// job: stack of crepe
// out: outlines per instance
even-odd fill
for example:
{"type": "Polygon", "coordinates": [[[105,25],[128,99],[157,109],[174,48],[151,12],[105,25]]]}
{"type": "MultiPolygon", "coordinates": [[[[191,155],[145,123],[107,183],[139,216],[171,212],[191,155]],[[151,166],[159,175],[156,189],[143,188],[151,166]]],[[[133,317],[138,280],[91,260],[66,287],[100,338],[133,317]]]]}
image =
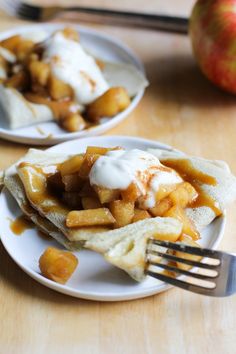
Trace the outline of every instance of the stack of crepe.
{"type": "MultiPolygon", "coordinates": [[[[159,239],[170,239],[174,242],[178,240],[182,231],[182,225],[180,221],[171,217],[155,217],[139,221],[129,225],[113,230],[102,227],[91,227],[67,228],[65,222],[69,209],[62,201],[47,193],[40,195],[37,191],[37,186],[45,182],[45,175],[42,171],[46,173],[55,171],[56,165],[68,159],[68,155],[33,149],[30,149],[28,153],[19,161],[4,172],[3,183],[17,202],[23,213],[40,229],[55,239],[70,251],[85,248],[101,253],[107,261],[127,272],[134,280],[141,281],[145,275],[145,255],[148,238],[153,237],[159,239]],[[38,181],[34,186],[33,180],[38,181]]],[[[236,180],[225,163],[220,161],[211,161],[174,152],[156,149],[148,151],[158,157],[163,164],[169,161],[187,161],[189,166],[193,166],[200,176],[205,174],[217,182],[213,184],[204,183],[200,178],[196,182],[201,190],[217,205],[217,210],[223,213],[226,206],[236,199],[236,180]]],[[[213,221],[220,213],[208,206],[200,206],[187,209],[188,216],[194,223],[199,232],[213,221]]]]}

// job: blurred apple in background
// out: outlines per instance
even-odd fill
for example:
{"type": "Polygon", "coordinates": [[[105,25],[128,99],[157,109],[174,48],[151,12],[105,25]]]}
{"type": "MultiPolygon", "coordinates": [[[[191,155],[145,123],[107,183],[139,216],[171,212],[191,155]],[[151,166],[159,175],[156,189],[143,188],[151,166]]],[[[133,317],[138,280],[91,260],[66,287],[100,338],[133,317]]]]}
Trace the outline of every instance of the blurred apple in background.
{"type": "Polygon", "coordinates": [[[195,56],[204,74],[214,83],[220,87],[228,91],[236,94],[236,0],[198,0],[195,5],[191,14],[189,31],[195,56]]]}

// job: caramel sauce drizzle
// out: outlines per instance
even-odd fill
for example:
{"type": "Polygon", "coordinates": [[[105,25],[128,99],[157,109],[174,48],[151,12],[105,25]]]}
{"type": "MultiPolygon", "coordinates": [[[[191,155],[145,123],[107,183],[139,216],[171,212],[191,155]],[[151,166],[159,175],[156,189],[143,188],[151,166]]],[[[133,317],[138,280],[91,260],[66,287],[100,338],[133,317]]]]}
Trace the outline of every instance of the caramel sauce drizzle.
{"type": "Polygon", "coordinates": [[[91,87],[91,92],[95,92],[94,91],[96,87],[96,82],[85,72],[81,70],[80,72],[81,74],[85,79],[86,80],[88,81],[91,87]]]}
{"type": "Polygon", "coordinates": [[[22,234],[25,230],[34,228],[33,227],[33,223],[29,220],[23,215],[22,215],[18,217],[14,220],[11,220],[10,224],[10,228],[13,233],[18,236],[22,234]]]}
{"type": "Polygon", "coordinates": [[[69,100],[55,101],[52,100],[48,97],[33,93],[29,92],[24,94],[24,97],[29,101],[36,104],[40,104],[45,105],[49,107],[53,113],[54,116],[56,120],[66,117],[70,112],[70,107],[73,102],[74,101],[69,100]]]}
{"type": "Polygon", "coordinates": [[[41,127],[37,126],[36,128],[36,132],[37,130],[39,134],[43,136],[45,136],[46,135],[44,131],[41,127]]]}
{"type": "Polygon", "coordinates": [[[219,208],[216,201],[210,196],[205,193],[201,188],[201,184],[205,184],[213,186],[217,186],[217,180],[212,176],[206,174],[196,169],[189,160],[185,159],[168,159],[163,162],[164,165],[173,169],[186,181],[190,183],[195,188],[198,193],[198,197],[190,206],[191,208],[195,208],[199,207],[206,206],[212,209],[216,216],[222,215],[222,211],[219,208]]]}

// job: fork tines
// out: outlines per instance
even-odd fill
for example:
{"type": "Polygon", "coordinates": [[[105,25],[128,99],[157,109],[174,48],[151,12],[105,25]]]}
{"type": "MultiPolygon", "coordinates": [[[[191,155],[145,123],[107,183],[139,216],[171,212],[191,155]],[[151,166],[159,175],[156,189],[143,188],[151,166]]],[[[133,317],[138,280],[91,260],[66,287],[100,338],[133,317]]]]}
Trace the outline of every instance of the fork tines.
{"type": "Polygon", "coordinates": [[[1,1],[1,7],[6,11],[12,15],[15,16],[25,19],[29,20],[33,20],[37,21],[41,19],[42,15],[42,8],[39,6],[33,5],[26,3],[25,3],[20,0],[8,0],[4,1],[1,1]]]}
{"type": "Polygon", "coordinates": [[[189,245],[179,242],[173,243],[173,242],[150,239],[148,244],[152,244],[168,248],[173,250],[191,254],[194,255],[198,255],[204,257],[212,258],[216,259],[222,255],[222,252],[210,249],[198,247],[189,246],[189,245]]]}
{"type": "Polygon", "coordinates": [[[220,275],[221,260],[224,253],[217,251],[190,246],[179,242],[175,243],[150,239],[147,248],[147,264],[146,273],[151,276],[168,283],[188,290],[202,294],[214,296],[225,296],[216,290],[217,285],[216,280],[220,275]],[[210,258],[211,263],[206,263],[201,261],[197,261],[193,259],[188,259],[184,258],[184,254],[195,256],[198,256],[198,259],[205,257],[210,258]],[[176,251],[181,252],[181,256],[173,254],[176,251]],[[184,280],[179,276],[185,276],[184,280]],[[195,267],[199,268],[197,273],[195,267]]]}

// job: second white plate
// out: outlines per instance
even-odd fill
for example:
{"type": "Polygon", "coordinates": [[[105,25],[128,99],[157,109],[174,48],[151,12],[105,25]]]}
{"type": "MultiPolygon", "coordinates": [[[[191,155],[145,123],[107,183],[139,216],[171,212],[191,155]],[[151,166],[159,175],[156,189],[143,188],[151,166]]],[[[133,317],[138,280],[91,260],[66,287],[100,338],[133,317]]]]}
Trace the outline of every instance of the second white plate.
{"type": "MultiPolygon", "coordinates": [[[[28,144],[41,145],[54,145],[66,141],[89,136],[101,135],[101,134],[117,125],[131,113],[137,105],[143,96],[144,90],[140,90],[132,100],[127,109],[114,117],[92,128],[86,129],[80,132],[70,133],[62,129],[55,122],[48,122],[12,130],[7,129],[0,126],[0,137],[1,137],[7,140],[28,144]]],[[[103,33],[73,24],[73,27],[78,30],[82,44],[93,55],[105,61],[112,62],[122,62],[130,64],[136,67],[142,72],[144,72],[143,66],[137,57],[128,47],[118,40],[103,33]]],[[[60,28],[64,28],[67,24],[41,24],[22,27],[0,33],[0,40],[16,34],[34,32],[38,30],[48,32],[49,34],[60,28]]]]}
{"type": "MultiPolygon", "coordinates": [[[[1,240],[7,252],[18,265],[28,274],[37,281],[50,288],[62,293],[80,298],[104,301],[112,301],[136,299],[152,295],[164,291],[170,286],[148,276],[143,283],[137,283],[129,277],[126,273],[119,269],[114,267],[106,262],[101,255],[85,250],[75,253],[79,260],[79,264],[75,272],[66,285],[61,285],[41,276],[38,264],[39,257],[48,246],[60,247],[55,241],[43,238],[38,233],[36,228],[25,231],[20,237],[16,236],[10,229],[10,220],[14,220],[21,212],[15,201],[5,187],[0,197],[0,206],[1,240]]],[[[88,138],[64,143],[49,149],[51,151],[69,153],[79,153],[85,151],[88,145],[113,147],[111,146],[121,146],[128,149],[138,148],[144,150],[151,148],[171,149],[169,146],[153,141],[137,138],[112,136],[104,137],[88,138]]],[[[225,222],[225,216],[218,218],[207,227],[201,235],[200,243],[203,247],[214,248],[217,246],[223,234],[225,222]]]]}

